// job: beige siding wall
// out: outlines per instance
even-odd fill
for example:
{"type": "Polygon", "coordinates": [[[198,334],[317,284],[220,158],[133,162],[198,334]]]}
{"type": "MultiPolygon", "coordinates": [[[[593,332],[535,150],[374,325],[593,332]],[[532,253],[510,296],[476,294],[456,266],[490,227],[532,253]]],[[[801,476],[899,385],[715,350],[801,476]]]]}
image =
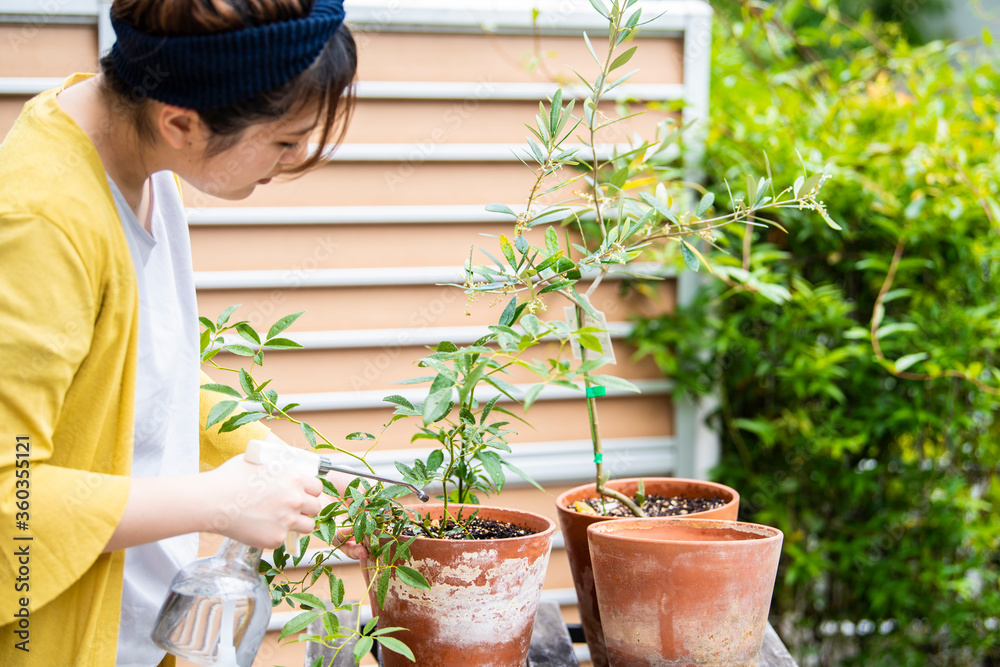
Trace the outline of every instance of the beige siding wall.
{"type": "MultiPolygon", "coordinates": [[[[199,290],[200,314],[213,317],[230,304],[244,304],[237,314],[263,328],[282,314],[306,310],[291,332],[395,330],[399,344],[367,346],[363,343],[270,354],[262,373],[275,378],[274,388],[284,394],[334,393],[342,398],[362,392],[395,393],[394,381],[421,374],[413,363],[426,351],[399,332],[422,332],[432,336],[437,328],[492,324],[502,307],[486,299],[470,306],[461,290],[430,284],[371,286],[360,273],[352,286],[296,287],[317,270],[460,267],[474,243],[492,249],[492,240],[480,235],[511,232],[504,219],[456,221],[445,215],[440,222],[383,224],[345,221],[308,224],[280,224],[291,207],[482,206],[493,201],[522,204],[533,176],[517,161],[464,161],[435,159],[441,145],[522,143],[538,102],[490,100],[491,90],[504,83],[573,82],[569,66],[588,72],[592,61],[579,37],[555,36],[371,32],[358,31],[362,82],[470,82],[474,96],[454,99],[361,99],[346,141],[363,153],[367,144],[399,144],[399,160],[340,159],[294,181],[261,187],[245,201],[223,202],[186,187],[186,203],[209,219],[216,207],[275,207],[273,224],[195,224],[191,230],[195,270],[210,278],[220,272],[275,271],[262,287],[199,290]]],[[[56,77],[95,69],[98,42],[96,26],[29,26],[0,24],[0,77],[56,77]]],[[[667,437],[674,435],[674,412],[664,391],[599,401],[604,438],[667,437]]],[[[533,429],[524,428],[514,442],[541,443],[589,438],[583,400],[540,401],[529,413],[533,429]]],[[[634,62],[641,69],[633,83],[682,83],[682,41],[652,37],[640,48],[634,62]]],[[[351,431],[377,432],[390,415],[388,408],[365,408],[302,413],[337,443],[351,431]]],[[[593,302],[613,321],[623,322],[631,312],[672,309],[676,290],[672,281],[665,282],[656,301],[621,296],[618,282],[609,281],[598,290],[593,302]]],[[[528,509],[554,517],[553,498],[568,486],[561,481],[544,494],[516,484],[490,502],[528,509]]],[[[648,136],[666,114],[653,111],[607,131],[599,140],[614,143],[636,130],[648,136]]],[[[656,380],[660,374],[648,363],[633,362],[619,340],[617,374],[632,379],[656,380]]],[[[256,664],[302,664],[298,647],[276,647],[273,632],[256,664]]],[[[555,590],[573,588],[562,551],[555,550],[545,588],[555,590]]],[[[5,136],[27,96],[0,95],[0,136],[5,136]]],[[[404,422],[390,431],[381,447],[408,449],[411,430],[404,422]]],[[[361,596],[360,577],[355,566],[339,567],[355,597],[361,596]]],[[[274,429],[295,444],[303,444],[298,432],[279,423],[274,429]]],[[[562,304],[555,304],[544,317],[561,317],[562,304]]],[[[202,551],[213,550],[217,540],[207,535],[202,551]]],[[[539,245],[540,230],[528,238],[539,245]]]]}
{"type": "Polygon", "coordinates": [[[64,77],[75,72],[90,72],[95,70],[98,53],[98,38],[96,28],[87,26],[55,25],[38,26],[32,23],[0,25],[0,77],[64,77]]]}

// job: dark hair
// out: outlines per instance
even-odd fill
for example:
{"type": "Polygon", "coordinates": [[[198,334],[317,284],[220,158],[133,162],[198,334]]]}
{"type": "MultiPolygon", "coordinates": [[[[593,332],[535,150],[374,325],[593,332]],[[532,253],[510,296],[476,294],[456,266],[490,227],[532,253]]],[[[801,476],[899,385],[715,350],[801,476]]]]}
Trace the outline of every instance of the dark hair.
{"type": "MultiPolygon", "coordinates": [[[[315,105],[318,113],[319,149],[302,163],[285,171],[300,174],[321,162],[323,146],[342,140],[354,106],[353,84],[357,67],[357,49],[350,31],[343,23],[327,42],[319,56],[304,72],[280,87],[234,105],[208,110],[195,109],[212,134],[207,150],[209,156],[222,152],[234,145],[243,131],[253,124],[274,121],[315,105]]],[[[170,0],[115,0],[111,10],[114,16],[149,34],[166,36],[210,34],[300,18],[309,14],[314,0],[170,0]]],[[[100,65],[105,84],[103,93],[111,106],[125,108],[140,139],[148,142],[154,137],[148,113],[149,103],[144,90],[136,90],[121,78],[109,54],[101,58],[100,65]]]]}

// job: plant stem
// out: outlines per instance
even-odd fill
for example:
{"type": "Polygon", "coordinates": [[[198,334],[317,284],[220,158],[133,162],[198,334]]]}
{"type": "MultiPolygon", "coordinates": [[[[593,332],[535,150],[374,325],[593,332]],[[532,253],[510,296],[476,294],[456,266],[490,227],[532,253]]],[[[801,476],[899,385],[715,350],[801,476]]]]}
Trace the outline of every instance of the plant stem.
{"type": "MultiPolygon", "coordinates": [[[[457,494],[456,498],[457,502],[461,504],[463,502],[465,491],[464,486],[464,477],[460,474],[457,480],[457,494]]],[[[462,434],[459,441],[458,446],[459,455],[457,459],[463,462],[467,454],[466,445],[464,434],[462,434]]],[[[447,497],[444,504],[447,506],[447,497]]],[[[462,433],[462,428],[458,433],[462,433]]]]}
{"type": "Polygon", "coordinates": [[[745,228],[743,243],[743,250],[742,267],[744,271],[749,271],[750,267],[750,261],[752,244],[753,228],[752,222],[753,214],[752,211],[747,220],[747,224],[745,228]]]}
{"type": "Polygon", "coordinates": [[[599,105],[603,97],[605,84],[610,72],[610,66],[613,59],[616,39],[619,32],[621,15],[614,25],[614,29],[609,37],[609,44],[608,53],[599,78],[599,84],[594,92],[593,101],[594,107],[591,114],[588,127],[590,140],[589,144],[591,149],[593,158],[592,179],[593,205],[598,224],[601,230],[602,238],[607,238],[607,231],[600,203],[601,193],[599,181],[599,172],[601,165],[599,158],[596,134],[599,117],[599,105]]]}
{"type": "Polygon", "coordinates": [[[950,377],[962,379],[971,383],[984,392],[995,396],[1000,394],[1000,387],[993,387],[978,378],[960,370],[950,369],[939,371],[937,375],[904,371],[898,371],[888,366],[894,366],[895,362],[887,359],[882,350],[879,342],[878,329],[884,314],[884,301],[893,283],[906,243],[906,235],[901,235],[898,240],[888,272],[875,302],[871,321],[870,338],[873,351],[877,359],[882,362],[888,371],[896,377],[909,380],[927,381],[940,377],[950,377]]]}
{"type": "MultiPolygon", "coordinates": [[[[595,487],[598,494],[602,496],[611,497],[617,500],[627,507],[637,518],[646,516],[644,512],[634,501],[618,491],[604,487],[603,449],[599,429],[598,417],[596,409],[596,398],[588,395],[586,399],[588,411],[588,415],[596,469],[595,487]]],[[[581,323],[583,319],[583,308],[577,304],[576,309],[577,322],[581,323]]],[[[584,375],[584,388],[589,390],[592,385],[588,375],[584,375]]],[[[580,345],[582,361],[586,362],[586,348],[580,345]]]]}
{"type": "MultiPolygon", "coordinates": [[[[327,444],[336,452],[352,457],[361,463],[367,468],[369,472],[374,473],[374,469],[363,456],[335,445],[324,435],[310,425],[317,438],[327,444]]],[[[276,405],[265,399],[265,402],[254,401],[250,401],[258,404],[274,418],[289,422],[297,425],[301,428],[303,422],[292,417],[276,405]]],[[[215,369],[239,374],[239,370],[221,366],[213,360],[208,361],[215,369]]],[[[252,371],[247,372],[253,381],[252,371]]]]}
{"type": "Polygon", "coordinates": [[[589,296],[596,291],[596,289],[601,283],[603,279],[607,274],[609,272],[609,268],[606,266],[602,266],[601,270],[597,277],[595,278],[590,287],[586,290],[586,295],[589,296]]]}
{"type": "Polygon", "coordinates": [[[454,468],[456,459],[454,449],[454,444],[453,440],[449,435],[444,443],[448,450],[448,464],[444,474],[442,476],[442,493],[445,515],[448,511],[448,497],[447,484],[452,475],[454,468]]]}

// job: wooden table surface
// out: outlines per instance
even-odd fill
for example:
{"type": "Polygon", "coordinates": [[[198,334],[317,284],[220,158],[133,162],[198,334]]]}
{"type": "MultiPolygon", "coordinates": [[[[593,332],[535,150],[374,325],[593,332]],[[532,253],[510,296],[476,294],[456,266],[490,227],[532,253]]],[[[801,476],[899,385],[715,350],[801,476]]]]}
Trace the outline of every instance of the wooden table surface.
{"type": "MultiPolygon", "coordinates": [[[[570,633],[565,624],[560,611],[557,605],[550,603],[540,605],[536,618],[528,658],[528,667],[578,667],[579,663],[576,658],[570,633]]],[[[789,653],[772,627],[768,623],[758,667],[797,667],[797,664],[789,653]]]]}
{"type": "MultiPolygon", "coordinates": [[[[580,667],[575,653],[571,634],[564,621],[559,608],[555,603],[542,603],[536,616],[529,652],[527,667],[580,667]]],[[[768,623],[758,667],[797,667],[797,664],[789,653],[772,627],[768,623]]],[[[353,667],[354,663],[352,652],[353,646],[348,646],[341,650],[332,662],[333,650],[320,644],[307,641],[305,667],[311,667],[318,658],[323,657],[322,667],[353,667]]],[[[322,627],[310,628],[311,633],[324,634],[322,627]]],[[[354,619],[342,618],[342,624],[354,624],[354,619]]]]}

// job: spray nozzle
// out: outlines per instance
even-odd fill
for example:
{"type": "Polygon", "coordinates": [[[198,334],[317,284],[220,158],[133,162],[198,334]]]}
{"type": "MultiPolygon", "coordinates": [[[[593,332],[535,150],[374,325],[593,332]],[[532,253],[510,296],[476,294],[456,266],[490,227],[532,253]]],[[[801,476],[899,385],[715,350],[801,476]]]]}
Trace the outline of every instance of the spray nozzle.
{"type": "Polygon", "coordinates": [[[420,501],[425,502],[429,500],[429,496],[424,491],[409,483],[388,478],[348,468],[335,466],[330,463],[329,459],[320,456],[319,470],[320,474],[326,474],[327,472],[334,471],[374,480],[405,487],[413,491],[420,501]]]}

